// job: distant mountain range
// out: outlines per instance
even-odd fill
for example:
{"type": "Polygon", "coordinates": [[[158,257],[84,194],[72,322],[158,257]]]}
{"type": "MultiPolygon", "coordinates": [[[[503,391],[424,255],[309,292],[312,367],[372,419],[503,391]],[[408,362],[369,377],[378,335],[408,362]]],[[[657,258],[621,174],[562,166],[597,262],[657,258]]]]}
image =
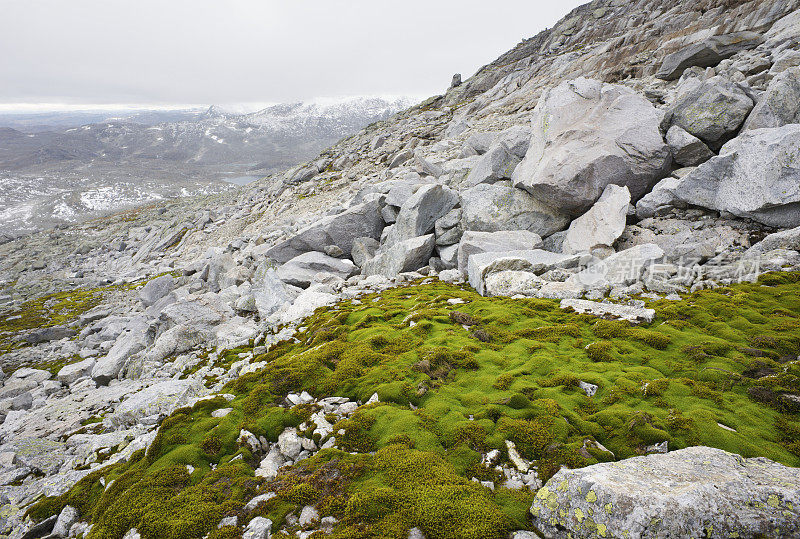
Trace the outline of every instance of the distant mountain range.
{"type": "Polygon", "coordinates": [[[236,113],[215,105],[203,110],[78,111],[58,113],[0,114],[0,224],[8,237],[68,222],[77,221],[162,198],[211,193],[231,188],[231,183],[241,183],[287,168],[311,158],[337,141],[412,104],[409,98],[354,97],[345,99],[274,105],[251,113],[236,113]]]}

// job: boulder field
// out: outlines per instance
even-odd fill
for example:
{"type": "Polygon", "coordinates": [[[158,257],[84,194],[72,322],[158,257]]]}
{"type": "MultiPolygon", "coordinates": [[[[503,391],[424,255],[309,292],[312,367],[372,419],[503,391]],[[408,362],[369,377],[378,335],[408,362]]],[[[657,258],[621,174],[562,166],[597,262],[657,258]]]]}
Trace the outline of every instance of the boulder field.
{"type": "Polygon", "coordinates": [[[0,537],[175,538],[364,537],[431,538],[628,537],[796,537],[800,520],[800,125],[800,5],[796,0],[593,0],[462,81],[459,75],[445,92],[337,143],[312,161],[223,194],[162,202],[71,227],[63,227],[0,243],[0,537]]]}

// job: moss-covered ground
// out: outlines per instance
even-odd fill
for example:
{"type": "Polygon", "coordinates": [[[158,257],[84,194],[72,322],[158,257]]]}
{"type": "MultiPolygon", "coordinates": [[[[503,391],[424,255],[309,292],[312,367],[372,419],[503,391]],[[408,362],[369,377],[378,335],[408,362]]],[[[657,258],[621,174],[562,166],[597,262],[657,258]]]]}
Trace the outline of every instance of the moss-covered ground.
{"type": "Polygon", "coordinates": [[[785,396],[800,393],[800,274],[764,275],[760,281],[697,292],[678,302],[652,301],[658,315],[652,324],[637,327],[562,310],[554,300],[483,298],[470,289],[434,282],[402,287],[316,311],[294,341],[280,342],[255,360],[268,362],[268,367],[229,383],[223,391],[236,395],[231,403],[220,397],[175,412],[163,422],[151,447],[122,462],[94,471],[63,496],[41,500],[30,512],[38,518],[56,513],[68,503],[94,524],[90,538],[118,538],[134,526],[146,538],[239,537],[234,527],[216,529],[221,518],[237,514],[241,527],[256,515],[268,516],[279,526],[306,504],[315,504],[322,516],[333,515],[339,520],[332,537],[407,537],[410,527],[420,527],[428,538],[502,538],[511,530],[527,528],[532,493],[502,489],[491,490],[470,479],[495,480],[497,473],[480,465],[481,452],[494,448],[506,452],[505,440],[513,440],[524,457],[535,462],[544,481],[563,465],[574,467],[641,454],[651,445],[668,440],[670,450],[702,444],[749,456],[764,456],[790,466],[800,466],[800,417],[796,401],[785,396]],[[274,441],[286,426],[300,426],[312,414],[310,406],[281,407],[285,394],[303,390],[317,397],[343,396],[364,402],[376,391],[381,402],[365,406],[333,427],[337,445],[282,471],[273,482],[253,476],[259,460],[236,441],[241,428],[274,441]],[[270,489],[278,495],[250,512],[243,509],[247,500],[270,489]],[[600,386],[591,399],[578,386],[579,380],[600,386]],[[211,417],[213,409],[232,406],[233,412],[222,418],[211,417]]]}

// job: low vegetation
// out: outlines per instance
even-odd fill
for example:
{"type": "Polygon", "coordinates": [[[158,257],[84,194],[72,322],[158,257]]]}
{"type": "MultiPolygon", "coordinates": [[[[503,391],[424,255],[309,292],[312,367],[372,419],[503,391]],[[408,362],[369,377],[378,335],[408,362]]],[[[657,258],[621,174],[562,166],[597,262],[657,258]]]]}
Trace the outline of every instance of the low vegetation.
{"type": "Polygon", "coordinates": [[[119,538],[133,526],[147,538],[238,537],[233,527],[216,529],[222,517],[237,515],[241,526],[260,514],[280,526],[306,504],[315,504],[321,515],[339,519],[332,538],[407,537],[410,527],[420,527],[428,538],[504,538],[510,530],[527,528],[532,493],[498,488],[492,491],[471,479],[499,481],[499,473],[480,464],[482,453],[496,448],[507,461],[505,440],[512,440],[522,455],[536,464],[541,480],[547,480],[562,466],[576,467],[644,454],[648,447],[666,441],[671,450],[703,444],[748,456],[763,456],[791,466],[800,466],[800,418],[796,396],[800,391],[800,274],[768,274],[759,281],[697,292],[676,303],[664,300],[649,303],[658,312],[654,323],[637,327],[562,310],[553,300],[482,298],[470,289],[429,281],[317,310],[294,340],[281,342],[254,360],[268,362],[268,367],[230,382],[223,391],[236,396],[230,403],[220,396],[177,411],[163,422],[149,450],[136,452],[130,460],[94,471],[63,496],[43,499],[28,511],[37,519],[54,514],[69,503],[94,524],[90,538],[119,538]],[[334,426],[337,447],[323,450],[291,467],[284,468],[273,482],[253,476],[259,458],[236,442],[241,428],[275,442],[285,427],[297,427],[310,419],[312,406],[283,407],[285,394],[304,390],[316,397],[341,396],[365,402],[376,392],[381,402],[367,405],[334,426]],[[278,495],[249,511],[245,503],[268,490],[278,495]],[[579,382],[598,385],[596,395],[588,397],[579,382]],[[234,408],[226,417],[211,417],[216,408],[234,408]]]}

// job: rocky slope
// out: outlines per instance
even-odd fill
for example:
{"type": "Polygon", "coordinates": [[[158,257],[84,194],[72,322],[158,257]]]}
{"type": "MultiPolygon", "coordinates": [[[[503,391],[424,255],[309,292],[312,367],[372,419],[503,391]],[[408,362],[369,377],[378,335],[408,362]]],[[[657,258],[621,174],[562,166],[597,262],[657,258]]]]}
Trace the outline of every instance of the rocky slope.
{"type": "Polygon", "coordinates": [[[800,397],[800,190],[800,4],[796,1],[593,1],[498,59],[462,84],[337,143],[312,161],[230,193],[160,204],[0,245],[3,315],[0,325],[0,360],[7,375],[0,392],[4,420],[0,430],[5,532],[13,537],[313,537],[560,537],[795,536],[799,533],[800,397]]]}

